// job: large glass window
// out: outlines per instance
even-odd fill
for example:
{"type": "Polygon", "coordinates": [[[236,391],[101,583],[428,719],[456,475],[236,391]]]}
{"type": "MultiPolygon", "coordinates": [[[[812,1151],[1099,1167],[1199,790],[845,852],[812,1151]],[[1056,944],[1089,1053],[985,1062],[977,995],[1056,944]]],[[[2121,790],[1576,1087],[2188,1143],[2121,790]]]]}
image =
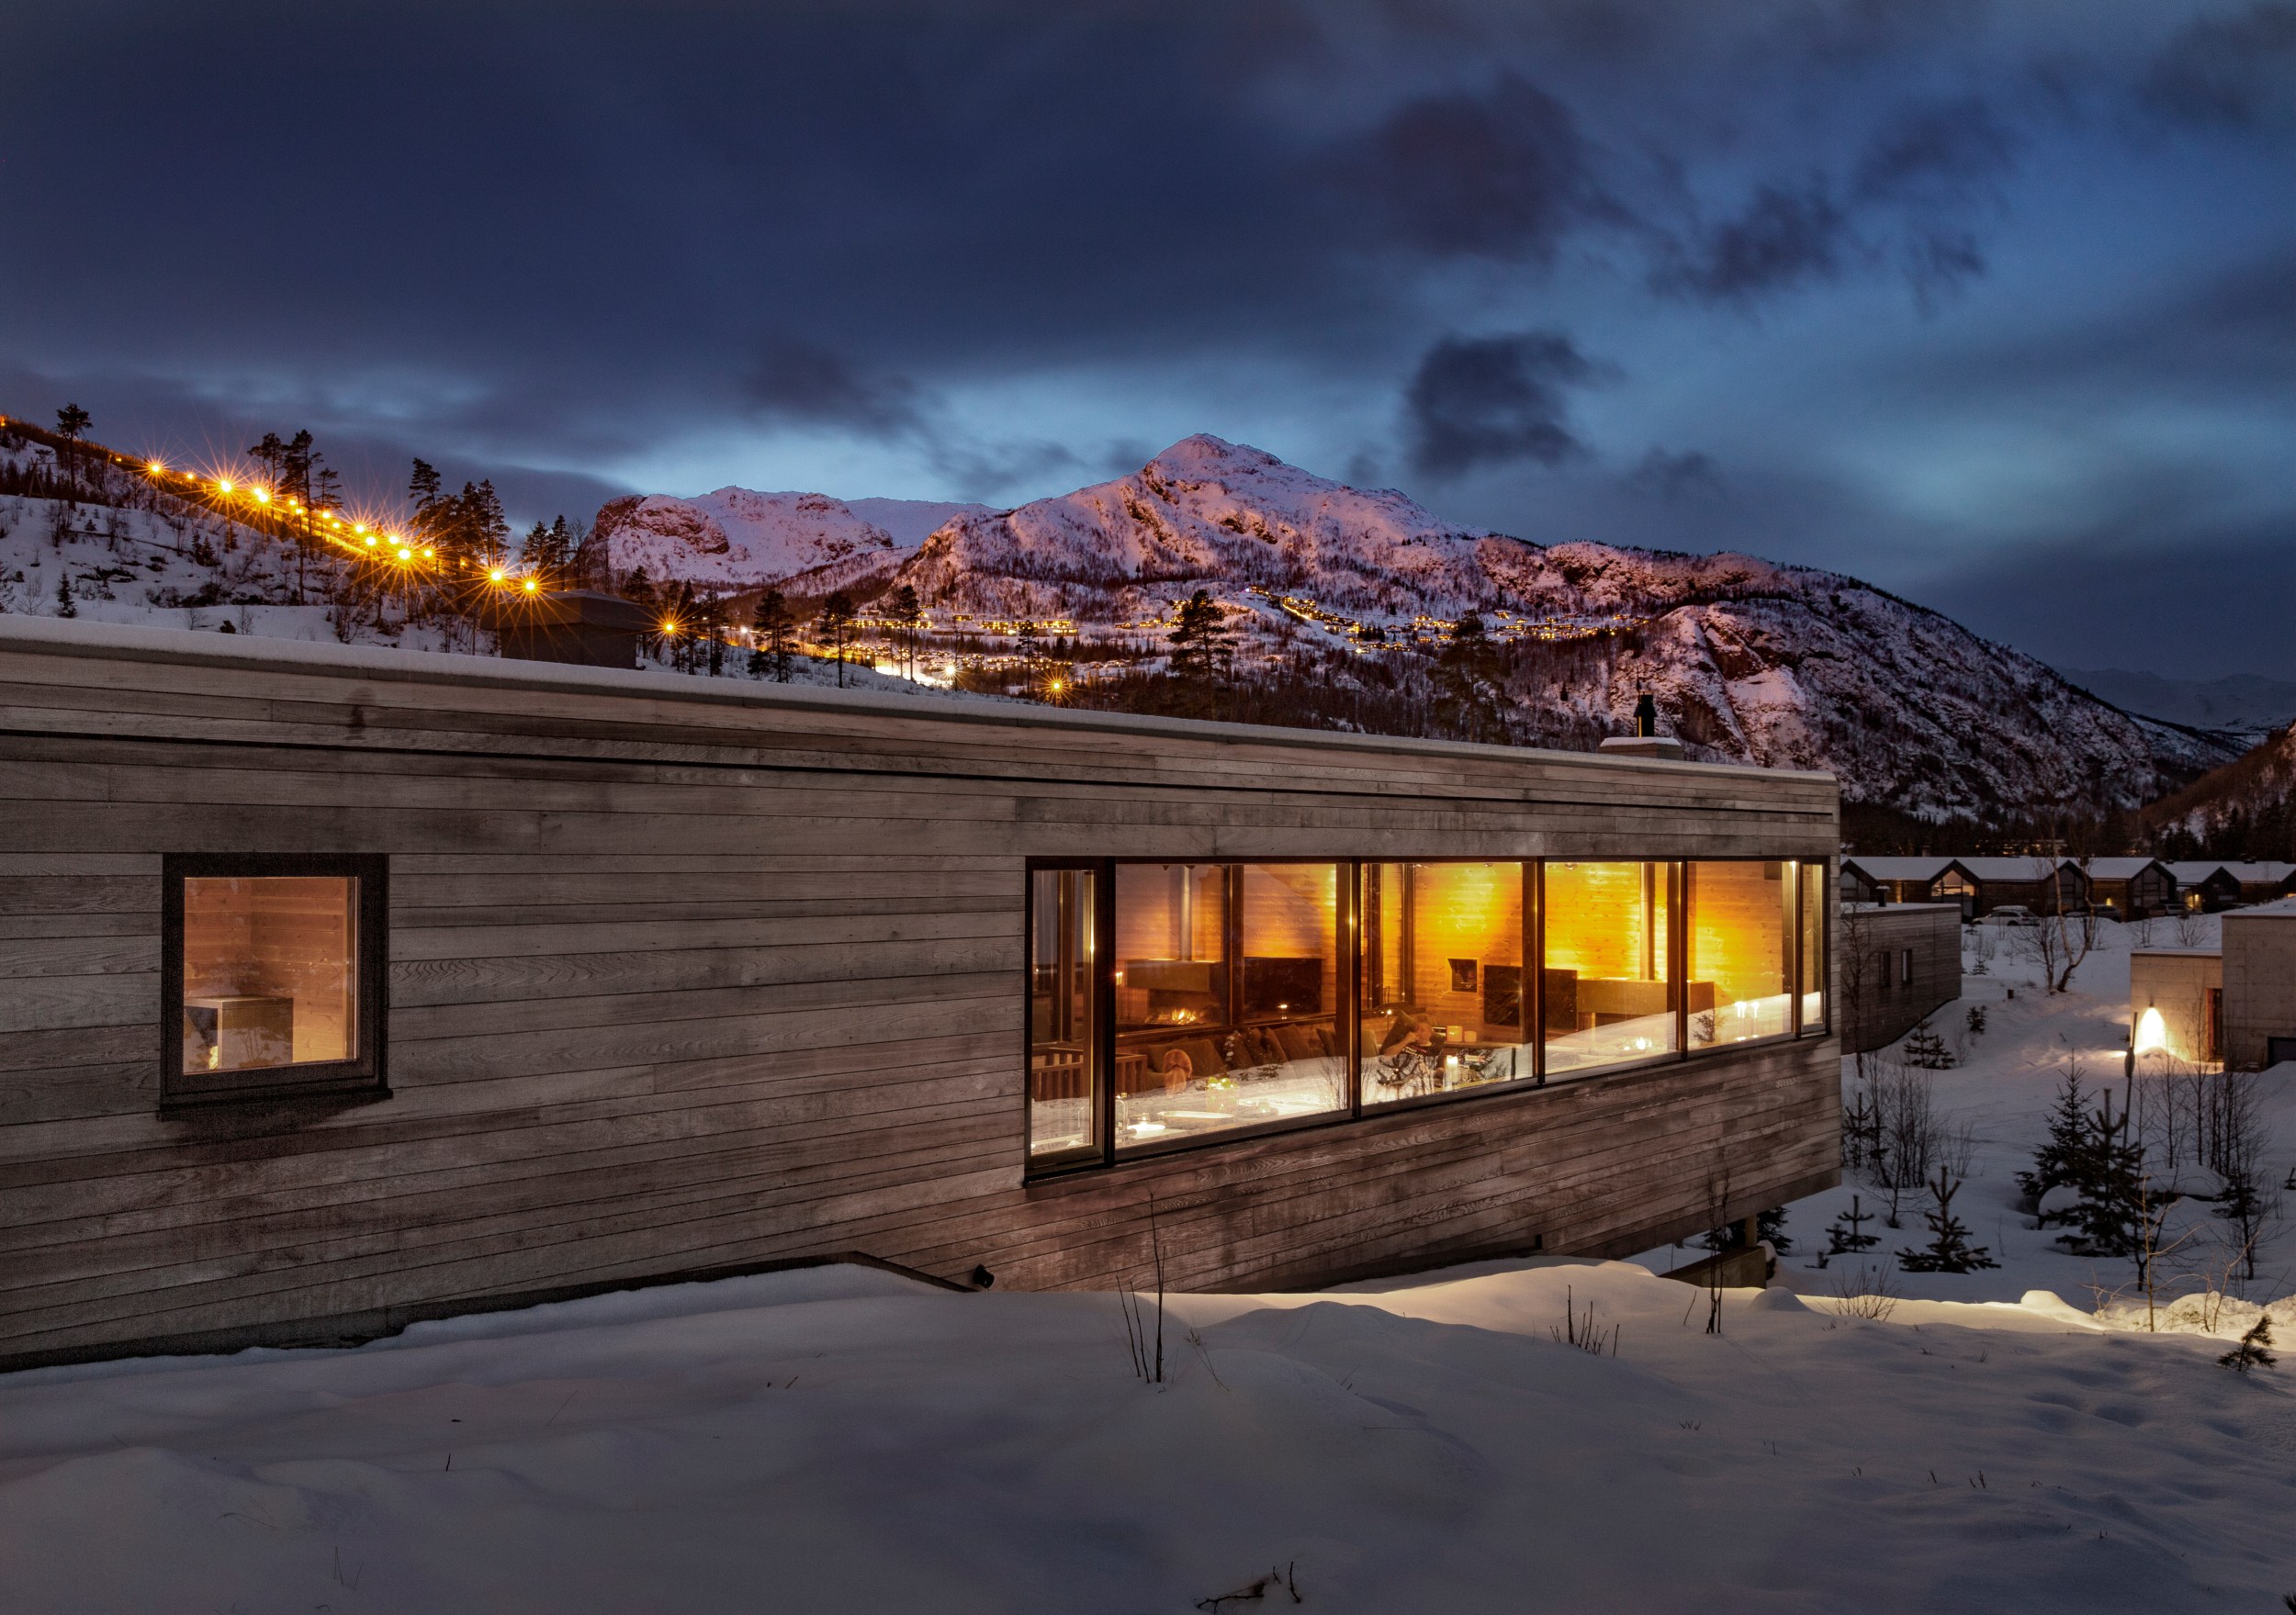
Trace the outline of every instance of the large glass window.
{"type": "Polygon", "coordinates": [[[1671,865],[1660,862],[1548,862],[1544,867],[1542,1028],[1547,1075],[1550,1081],[1615,1064],[1646,1060],[1675,1050],[1677,998],[1670,959],[1671,865]]]}
{"type": "Polygon", "coordinates": [[[1359,911],[1362,940],[1361,1095],[1366,1106],[1532,1076],[1531,1050],[1524,1041],[1525,997],[1523,970],[1525,865],[1511,861],[1481,863],[1364,864],[1359,911]]]}
{"type": "Polygon", "coordinates": [[[1244,1127],[1342,1111],[1348,1105],[1345,1042],[1339,1013],[1342,992],[1339,868],[1332,863],[1239,865],[1131,864],[1117,866],[1115,892],[1115,1136],[1118,1150],[1160,1146],[1244,1127]]]}
{"type": "Polygon", "coordinates": [[[1789,983],[1793,970],[1797,914],[1793,865],[1775,861],[1694,861],[1685,866],[1686,924],[1685,928],[1689,1045],[1694,1049],[1790,1034],[1793,1010],[1789,983]]]}
{"type": "Polygon", "coordinates": [[[1046,869],[1030,876],[1030,1128],[1029,1147],[1031,1161],[1047,1161],[1099,1151],[1095,925],[1097,875],[1088,869],[1046,869]]]}
{"type": "Polygon", "coordinates": [[[1827,865],[1806,861],[1799,866],[1801,936],[1800,1029],[1806,1035],[1816,1035],[1825,1031],[1828,983],[1826,953],[1827,865]]]}
{"type": "Polygon", "coordinates": [[[172,1100],[224,1098],[317,1085],[363,1084],[377,1079],[383,871],[379,858],[282,858],[267,860],[188,858],[165,860],[164,1091],[172,1100]]]}

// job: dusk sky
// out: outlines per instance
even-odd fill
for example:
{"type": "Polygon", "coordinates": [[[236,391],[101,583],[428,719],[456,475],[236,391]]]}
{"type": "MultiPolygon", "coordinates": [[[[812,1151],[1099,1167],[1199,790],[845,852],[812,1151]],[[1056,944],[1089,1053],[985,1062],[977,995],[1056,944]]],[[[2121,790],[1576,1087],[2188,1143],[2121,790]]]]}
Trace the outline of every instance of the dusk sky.
{"type": "Polygon", "coordinates": [[[414,6],[82,4],[12,12],[0,54],[0,409],[42,416],[76,399],[107,443],[190,460],[308,426],[355,488],[396,495],[418,453],[457,479],[492,475],[518,515],[588,514],[613,493],[745,487],[1016,502],[1115,474],[1194,431],[1253,443],[1317,473],[1404,490],[1443,515],[1525,536],[1745,551],[1854,573],[2054,662],[2195,676],[2296,672],[2296,4],[1384,4],[414,6]]]}

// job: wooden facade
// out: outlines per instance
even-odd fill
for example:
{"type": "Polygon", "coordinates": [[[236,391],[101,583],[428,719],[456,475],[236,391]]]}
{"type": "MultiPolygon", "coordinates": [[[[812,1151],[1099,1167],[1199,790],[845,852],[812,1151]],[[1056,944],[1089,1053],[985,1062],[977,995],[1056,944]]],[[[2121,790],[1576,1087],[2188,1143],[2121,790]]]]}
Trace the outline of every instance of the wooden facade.
{"type": "Polygon", "coordinates": [[[1621,1255],[1829,1186],[1838,1177],[1838,1039],[1824,1031],[1690,1054],[1553,1086],[1516,1084],[1044,1178],[1027,1173],[1025,905],[1030,859],[1830,858],[1839,838],[1836,785],[1819,775],[1234,727],[0,618],[0,1361],[18,1364],[130,1351],[343,1338],[493,1302],[857,1251],[960,1283],[982,1269],[1012,1288],[1139,1284],[1158,1248],[1172,1288],[1288,1287],[1526,1250],[1621,1255]],[[381,1083],[370,1090],[178,1103],[162,1081],[163,860],[231,857],[388,859],[381,1083]]]}
{"type": "Polygon", "coordinates": [[[1838,928],[1837,1004],[1835,1023],[1845,1054],[1858,1054],[1893,1043],[1962,993],[1961,916],[1957,903],[1902,903],[1847,906],[1838,928]]]}

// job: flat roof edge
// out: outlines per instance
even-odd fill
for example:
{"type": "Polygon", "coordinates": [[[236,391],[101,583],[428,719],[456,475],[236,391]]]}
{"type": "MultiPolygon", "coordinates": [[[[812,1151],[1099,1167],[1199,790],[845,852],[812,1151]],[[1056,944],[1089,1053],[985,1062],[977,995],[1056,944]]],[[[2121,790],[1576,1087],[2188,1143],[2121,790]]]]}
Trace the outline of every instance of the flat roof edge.
{"type": "Polygon", "coordinates": [[[1091,711],[1065,710],[1017,701],[796,687],[375,646],[197,633],[185,630],[0,614],[0,650],[152,662],[187,662],[222,667],[352,674],[417,684],[452,684],[650,698],[736,707],[782,708],[1003,726],[1162,735],[1201,741],[1462,757],[1486,761],[1562,760],[1577,766],[1629,771],[1837,782],[1829,772],[1645,757],[1091,711]]]}

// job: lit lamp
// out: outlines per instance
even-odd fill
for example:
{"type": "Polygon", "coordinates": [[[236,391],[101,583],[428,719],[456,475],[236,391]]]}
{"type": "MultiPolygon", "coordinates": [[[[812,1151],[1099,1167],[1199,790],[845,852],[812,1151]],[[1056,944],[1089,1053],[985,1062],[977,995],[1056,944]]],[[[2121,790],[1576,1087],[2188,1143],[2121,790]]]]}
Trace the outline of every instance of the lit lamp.
{"type": "Polygon", "coordinates": [[[2137,1054],[2164,1051],[2168,1048],[2164,1017],[2156,1007],[2148,1006],[2139,1015],[2133,1047],[2137,1054]]]}

